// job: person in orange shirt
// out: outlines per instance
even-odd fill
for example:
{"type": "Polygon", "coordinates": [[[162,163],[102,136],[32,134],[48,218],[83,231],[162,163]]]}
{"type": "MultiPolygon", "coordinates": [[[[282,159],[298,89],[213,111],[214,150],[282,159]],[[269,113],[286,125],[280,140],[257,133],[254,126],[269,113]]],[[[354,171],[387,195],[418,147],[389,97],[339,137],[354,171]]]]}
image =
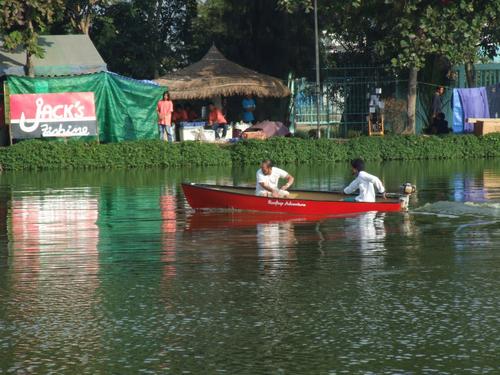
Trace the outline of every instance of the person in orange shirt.
{"type": "Polygon", "coordinates": [[[157,106],[158,122],[159,131],[160,139],[164,141],[165,139],[165,132],[167,135],[167,140],[172,143],[173,139],[172,122],[173,103],[170,98],[170,94],[168,92],[164,92],[162,100],[159,101],[157,106]]]}
{"type": "Polygon", "coordinates": [[[184,109],[183,105],[179,104],[180,105],[176,105],[176,108],[173,115],[174,117],[174,121],[177,125],[178,124],[181,122],[188,121],[188,114],[186,110],[184,109]]]}
{"type": "Polygon", "coordinates": [[[208,123],[212,128],[215,132],[216,139],[220,139],[218,131],[221,127],[223,130],[222,134],[222,138],[225,139],[227,132],[227,122],[225,118],[220,109],[217,108],[213,103],[209,103],[208,107],[210,112],[209,111],[208,123]]]}
{"type": "Polygon", "coordinates": [[[195,121],[197,118],[198,120],[198,115],[194,109],[193,110],[191,106],[188,102],[184,107],[186,111],[188,116],[188,120],[191,121],[195,121]]]}

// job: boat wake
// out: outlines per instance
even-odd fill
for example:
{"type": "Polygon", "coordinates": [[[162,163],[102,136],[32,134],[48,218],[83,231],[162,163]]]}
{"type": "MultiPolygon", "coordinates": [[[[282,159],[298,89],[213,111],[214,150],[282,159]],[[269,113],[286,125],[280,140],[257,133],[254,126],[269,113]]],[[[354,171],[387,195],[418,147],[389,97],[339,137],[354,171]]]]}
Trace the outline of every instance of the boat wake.
{"type": "Polygon", "coordinates": [[[464,216],[487,217],[500,218],[500,202],[464,202],[442,201],[432,203],[428,203],[413,210],[415,213],[435,215],[443,217],[452,217],[452,218],[464,216]]]}

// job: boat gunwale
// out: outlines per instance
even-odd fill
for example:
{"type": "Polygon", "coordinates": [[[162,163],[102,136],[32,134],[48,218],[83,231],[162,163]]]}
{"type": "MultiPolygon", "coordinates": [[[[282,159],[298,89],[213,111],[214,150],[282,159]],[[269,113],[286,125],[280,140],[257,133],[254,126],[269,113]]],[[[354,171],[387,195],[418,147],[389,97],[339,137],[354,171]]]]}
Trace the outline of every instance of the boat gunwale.
{"type": "MultiPolygon", "coordinates": [[[[231,194],[239,196],[249,196],[254,198],[263,199],[275,199],[284,201],[289,200],[316,202],[343,203],[355,203],[364,205],[381,204],[388,204],[392,205],[396,204],[400,204],[400,201],[395,199],[389,198],[388,201],[364,202],[353,202],[341,200],[318,200],[312,199],[290,198],[282,198],[266,197],[229,191],[217,190],[213,188],[222,188],[246,190],[250,190],[255,188],[249,187],[239,186],[219,185],[203,184],[183,182],[181,185],[185,185],[202,189],[221,192],[227,194],[231,194]]],[[[335,194],[339,195],[339,193],[335,193],[326,191],[302,190],[290,190],[290,192],[294,192],[331,194],[335,194]]]]}

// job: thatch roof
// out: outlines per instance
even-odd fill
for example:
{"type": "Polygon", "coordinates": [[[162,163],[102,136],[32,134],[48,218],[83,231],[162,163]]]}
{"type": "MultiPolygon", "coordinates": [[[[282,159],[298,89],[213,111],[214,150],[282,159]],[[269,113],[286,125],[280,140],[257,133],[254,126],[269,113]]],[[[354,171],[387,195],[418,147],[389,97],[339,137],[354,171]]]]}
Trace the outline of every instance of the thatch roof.
{"type": "Polygon", "coordinates": [[[286,85],[279,79],[259,73],[241,66],[226,59],[215,46],[212,46],[206,55],[199,61],[181,70],[166,75],[155,80],[159,84],[167,87],[173,99],[202,99],[216,96],[247,95],[253,95],[259,97],[285,97],[290,95],[290,91],[286,85]]]}

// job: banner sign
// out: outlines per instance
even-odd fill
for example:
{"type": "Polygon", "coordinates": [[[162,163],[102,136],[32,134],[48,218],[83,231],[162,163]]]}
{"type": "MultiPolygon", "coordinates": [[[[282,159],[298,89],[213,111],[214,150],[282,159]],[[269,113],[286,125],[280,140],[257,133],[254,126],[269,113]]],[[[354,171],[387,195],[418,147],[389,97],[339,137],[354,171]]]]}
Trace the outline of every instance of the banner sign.
{"type": "Polygon", "coordinates": [[[11,138],[16,139],[55,137],[97,136],[97,123],[95,111],[94,92],[71,92],[69,93],[31,94],[18,94],[10,95],[10,108],[11,138]]]}

